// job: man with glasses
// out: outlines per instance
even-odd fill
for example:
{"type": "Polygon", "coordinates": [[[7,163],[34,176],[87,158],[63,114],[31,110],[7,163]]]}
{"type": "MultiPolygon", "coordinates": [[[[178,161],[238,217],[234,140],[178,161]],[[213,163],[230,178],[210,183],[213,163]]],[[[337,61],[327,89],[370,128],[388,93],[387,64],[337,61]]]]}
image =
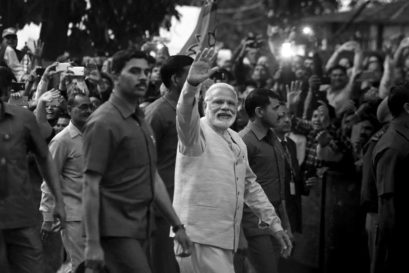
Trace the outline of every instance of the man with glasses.
{"type": "MultiPolygon", "coordinates": [[[[82,147],[83,141],[82,134],[86,121],[91,113],[92,105],[90,99],[84,94],[79,93],[71,96],[68,100],[68,111],[71,117],[69,125],[65,128],[52,139],[49,148],[52,156],[57,167],[65,206],[67,214],[66,223],[66,228],[61,231],[62,242],[68,254],[72,267],[72,272],[74,272],[78,265],[83,261],[85,241],[83,235],[82,212],[83,214],[82,203],[83,171],[84,164],[82,147]]],[[[42,227],[43,239],[51,231],[59,231],[59,223],[55,221],[53,215],[54,199],[47,185],[44,182],[41,187],[42,191],[42,197],[40,210],[43,214],[44,221],[42,227]]]]}

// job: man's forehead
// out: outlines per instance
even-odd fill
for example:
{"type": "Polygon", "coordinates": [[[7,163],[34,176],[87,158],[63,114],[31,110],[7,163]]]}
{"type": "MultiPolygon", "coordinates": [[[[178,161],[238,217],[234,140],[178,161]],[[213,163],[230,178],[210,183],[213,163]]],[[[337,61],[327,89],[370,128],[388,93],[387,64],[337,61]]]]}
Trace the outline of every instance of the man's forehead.
{"type": "Polygon", "coordinates": [[[286,105],[280,102],[279,103],[279,108],[278,108],[280,112],[285,112],[283,113],[288,112],[288,107],[287,109],[286,105]]]}
{"type": "Polygon", "coordinates": [[[79,105],[86,104],[90,104],[91,102],[90,98],[87,96],[80,95],[76,95],[75,100],[75,102],[79,105]]]}
{"type": "Polygon", "coordinates": [[[234,100],[237,100],[237,96],[234,92],[233,90],[230,90],[226,88],[219,88],[212,91],[212,93],[213,99],[220,98],[230,98],[234,100]]]}
{"type": "Polygon", "coordinates": [[[129,60],[128,60],[125,65],[125,68],[138,67],[138,68],[147,69],[149,68],[149,65],[146,59],[142,58],[133,58],[129,60]]]}
{"type": "Polygon", "coordinates": [[[278,99],[269,97],[269,101],[271,105],[272,104],[273,106],[278,108],[278,107],[282,105],[280,101],[278,99]]]}
{"type": "Polygon", "coordinates": [[[334,69],[331,73],[331,75],[344,75],[345,74],[344,71],[343,71],[340,69],[334,69]]]}
{"type": "Polygon", "coordinates": [[[57,124],[61,124],[68,123],[69,122],[69,118],[65,117],[60,117],[57,122],[57,124]]]}

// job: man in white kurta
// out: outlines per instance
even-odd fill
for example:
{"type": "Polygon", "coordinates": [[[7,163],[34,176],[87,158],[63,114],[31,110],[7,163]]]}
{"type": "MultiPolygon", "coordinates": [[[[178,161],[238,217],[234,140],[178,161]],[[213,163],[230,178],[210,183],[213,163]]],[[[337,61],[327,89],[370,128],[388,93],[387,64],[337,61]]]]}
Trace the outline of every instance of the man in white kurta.
{"type": "MultiPolygon", "coordinates": [[[[233,254],[238,245],[243,206],[244,202],[254,211],[259,218],[261,227],[270,228],[281,244],[283,256],[287,256],[291,250],[291,243],[287,235],[282,229],[281,222],[262,189],[256,181],[256,177],[250,168],[248,163],[246,146],[238,134],[229,128],[235,120],[238,102],[236,93],[232,86],[221,83],[211,86],[205,95],[205,117],[200,118],[198,108],[198,100],[199,84],[208,78],[217,68],[210,69],[210,65],[214,59],[214,51],[205,49],[196,59],[192,65],[177,105],[177,128],[179,140],[178,145],[175,173],[174,207],[193,243],[192,256],[178,259],[182,273],[187,268],[186,272],[214,272],[233,273],[233,254]]],[[[178,256],[178,244],[174,248],[178,256]]]]}

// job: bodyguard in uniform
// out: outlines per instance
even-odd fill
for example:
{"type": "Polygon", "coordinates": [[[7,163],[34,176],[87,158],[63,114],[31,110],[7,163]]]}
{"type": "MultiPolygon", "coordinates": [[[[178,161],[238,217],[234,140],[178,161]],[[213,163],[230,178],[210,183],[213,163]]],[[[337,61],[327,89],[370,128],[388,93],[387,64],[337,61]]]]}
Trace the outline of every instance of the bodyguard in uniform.
{"type": "Polygon", "coordinates": [[[151,207],[154,202],[173,227],[176,234],[175,239],[182,245],[185,252],[189,254],[190,242],[183,227],[173,209],[165,187],[156,170],[156,150],[153,136],[138,105],[138,101],[145,94],[147,87],[147,77],[150,72],[147,56],[142,52],[130,50],[118,51],[113,57],[112,67],[114,76],[115,89],[109,100],[97,109],[91,116],[85,127],[84,138],[85,181],[84,188],[84,198],[85,212],[84,219],[86,235],[85,263],[88,268],[99,269],[105,265],[110,273],[129,272],[151,272],[145,252],[147,248],[146,244],[149,236],[151,207]]]}

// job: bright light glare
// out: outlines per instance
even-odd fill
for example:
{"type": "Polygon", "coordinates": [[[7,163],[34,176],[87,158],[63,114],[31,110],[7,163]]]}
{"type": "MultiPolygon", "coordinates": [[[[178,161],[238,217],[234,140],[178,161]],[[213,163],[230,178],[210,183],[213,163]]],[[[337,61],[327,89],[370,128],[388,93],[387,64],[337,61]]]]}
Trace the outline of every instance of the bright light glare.
{"type": "Polygon", "coordinates": [[[280,51],[281,56],[284,58],[289,58],[293,57],[295,53],[293,47],[291,43],[286,42],[282,44],[280,51]]]}
{"type": "Polygon", "coordinates": [[[295,49],[295,53],[296,55],[305,56],[305,48],[303,46],[299,46],[295,49]]]}
{"type": "Polygon", "coordinates": [[[158,43],[157,45],[157,49],[160,50],[165,46],[161,43],[158,43]]]}
{"type": "Polygon", "coordinates": [[[308,35],[312,35],[313,33],[313,31],[311,27],[307,26],[304,26],[302,30],[303,34],[308,35]]]}

